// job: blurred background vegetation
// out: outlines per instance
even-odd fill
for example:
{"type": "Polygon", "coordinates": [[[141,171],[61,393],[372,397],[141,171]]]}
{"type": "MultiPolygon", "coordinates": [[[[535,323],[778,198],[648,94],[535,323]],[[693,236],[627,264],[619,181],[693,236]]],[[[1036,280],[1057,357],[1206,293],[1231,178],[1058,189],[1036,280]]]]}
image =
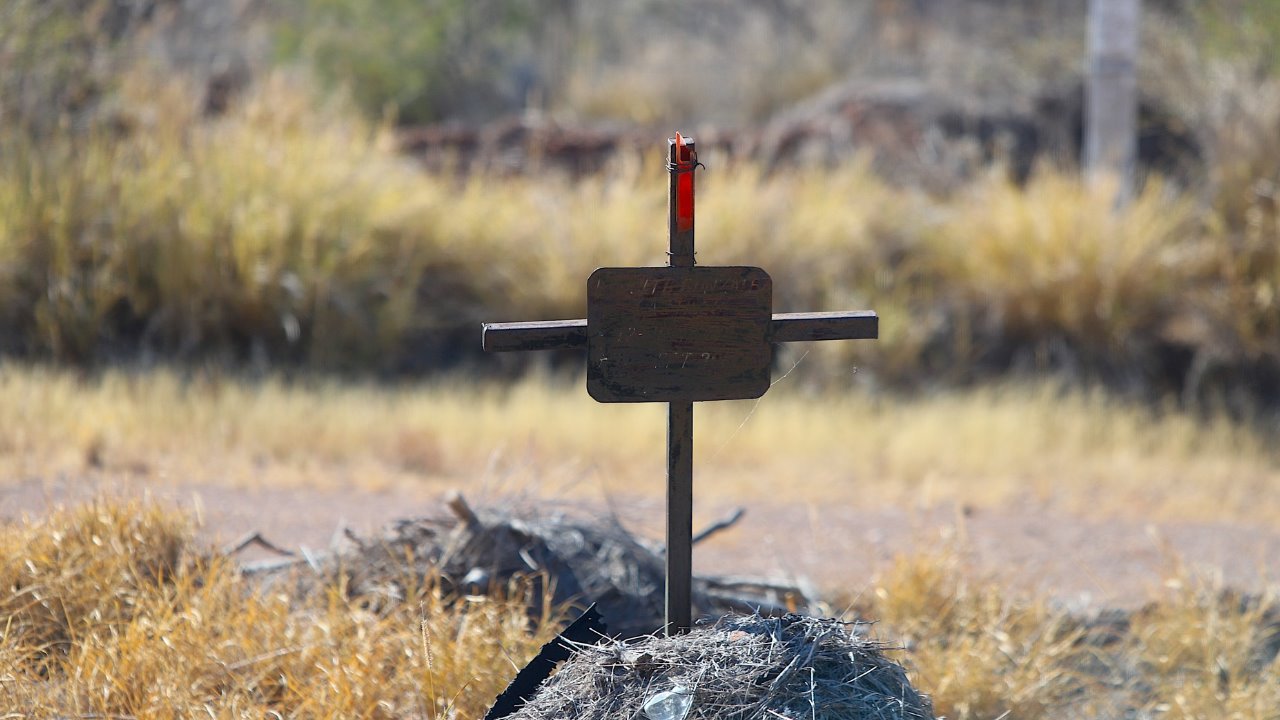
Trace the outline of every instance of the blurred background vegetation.
{"type": "Polygon", "coordinates": [[[706,149],[698,240],[703,263],[753,263],[774,275],[777,311],[875,307],[882,316],[882,339],[873,345],[813,348],[801,373],[846,383],[856,363],[860,381],[904,389],[1044,372],[1141,396],[1242,409],[1276,405],[1280,392],[1280,1],[1145,2],[1142,68],[1141,188],[1130,205],[1115,209],[1112,192],[1081,183],[1078,167],[1085,3],[987,0],[633,1],[605,6],[571,0],[307,0],[283,5],[251,0],[0,0],[0,352],[8,357],[85,367],[211,364],[253,370],[301,369],[380,377],[458,369],[510,373],[540,359],[484,358],[479,351],[479,321],[582,317],[584,277],[597,265],[660,264],[665,243],[662,141],[676,128],[691,131],[706,149]]]}
{"type": "MultiPolygon", "coordinates": [[[[1079,169],[1085,36],[1084,0],[293,0],[0,0],[0,476],[54,493],[121,478],[148,485],[444,490],[602,493],[609,508],[630,504],[662,469],[660,416],[596,405],[540,366],[581,373],[581,355],[484,356],[480,321],[583,317],[585,279],[595,267],[665,263],[664,139],[678,128],[697,136],[702,158],[698,243],[702,263],[760,265],[774,277],[776,311],[875,308],[882,317],[879,341],[780,348],[777,366],[792,378],[750,423],[756,403],[717,403],[699,412],[699,511],[762,497],[777,505],[780,477],[795,507],[956,508],[959,531],[975,509],[1001,508],[1034,525],[1081,517],[1273,527],[1280,512],[1275,434],[1280,411],[1280,0],[1145,0],[1140,80],[1139,186],[1121,207],[1112,186],[1085,183],[1079,169]],[[513,384],[458,382],[458,376],[528,377],[513,384]]],[[[0,704],[120,716],[186,708],[260,714],[275,707],[338,717],[434,707],[474,716],[560,621],[544,616],[531,633],[521,596],[450,606],[429,582],[378,614],[338,587],[300,600],[250,592],[235,565],[193,545],[193,523],[151,506],[99,504],[32,523],[0,518],[0,584],[24,590],[1,597],[0,665],[13,668],[0,704]]],[[[1279,692],[1275,592],[1256,600],[1176,575],[1099,650],[1057,600],[1014,598],[947,552],[894,560],[877,580],[832,600],[904,644],[921,683],[947,717],[1062,716],[1274,717],[1279,692]]]]}

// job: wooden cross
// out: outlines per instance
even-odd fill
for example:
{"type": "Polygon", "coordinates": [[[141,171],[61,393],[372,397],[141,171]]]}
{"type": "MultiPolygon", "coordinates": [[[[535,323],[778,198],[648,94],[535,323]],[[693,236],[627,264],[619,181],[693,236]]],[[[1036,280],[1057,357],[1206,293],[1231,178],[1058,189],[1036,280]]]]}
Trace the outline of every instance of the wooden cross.
{"type": "Polygon", "coordinates": [[[695,267],[694,236],[694,174],[698,165],[694,141],[678,134],[669,141],[669,267],[599,268],[587,280],[587,319],[483,324],[483,350],[504,351],[585,348],[587,352],[587,391],[598,402],[668,402],[668,439],[665,630],[668,634],[687,631],[691,625],[691,594],[693,401],[760,398],[769,388],[773,344],[783,342],[877,338],[879,317],[872,311],[772,314],[772,278],[758,267],[695,267]]]}

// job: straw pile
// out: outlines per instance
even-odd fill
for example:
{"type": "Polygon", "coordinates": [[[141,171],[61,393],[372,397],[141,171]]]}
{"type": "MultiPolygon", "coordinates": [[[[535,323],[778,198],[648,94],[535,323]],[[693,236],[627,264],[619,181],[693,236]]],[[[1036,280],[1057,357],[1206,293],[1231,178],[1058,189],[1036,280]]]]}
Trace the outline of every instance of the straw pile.
{"type": "Polygon", "coordinates": [[[662,716],[658,711],[645,712],[645,704],[661,693],[685,690],[692,700],[686,719],[806,718],[812,720],[910,720],[934,718],[929,699],[912,688],[903,669],[884,655],[884,647],[841,622],[794,615],[772,618],[755,615],[727,615],[711,625],[696,627],[688,634],[672,637],[649,637],[633,642],[582,646],[526,704],[510,717],[526,720],[618,720],[662,716]]]}

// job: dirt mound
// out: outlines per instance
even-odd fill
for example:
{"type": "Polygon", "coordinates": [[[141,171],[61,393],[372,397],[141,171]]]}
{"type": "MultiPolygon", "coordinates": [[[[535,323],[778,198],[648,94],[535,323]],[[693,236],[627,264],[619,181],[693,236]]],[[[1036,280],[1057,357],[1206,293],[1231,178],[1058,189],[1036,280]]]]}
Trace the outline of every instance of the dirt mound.
{"type": "Polygon", "coordinates": [[[511,717],[533,720],[573,717],[588,720],[647,718],[651,720],[683,720],[687,718],[799,718],[855,720],[866,719],[888,720],[934,718],[930,701],[911,686],[903,669],[884,655],[884,646],[860,634],[860,626],[794,615],[772,618],[755,615],[728,615],[711,624],[695,627],[690,633],[671,637],[651,637],[627,644],[584,645],[511,717]]]}

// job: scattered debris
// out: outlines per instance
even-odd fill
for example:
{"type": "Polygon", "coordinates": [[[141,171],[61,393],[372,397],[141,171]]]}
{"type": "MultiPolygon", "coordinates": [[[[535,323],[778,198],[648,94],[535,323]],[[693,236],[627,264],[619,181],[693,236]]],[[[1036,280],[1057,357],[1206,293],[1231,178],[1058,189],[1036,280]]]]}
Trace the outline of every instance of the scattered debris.
{"type": "Polygon", "coordinates": [[[691,542],[695,545],[722,531],[731,527],[741,520],[745,513],[745,509],[739,507],[729,516],[721,520],[717,521],[692,537],[691,542]]]}
{"type": "Polygon", "coordinates": [[[688,634],[665,637],[649,637],[633,642],[578,646],[577,651],[512,718],[527,720],[548,720],[571,717],[587,720],[621,720],[647,716],[652,720],[679,720],[687,718],[811,718],[815,720],[910,720],[934,718],[930,699],[911,687],[904,669],[885,656],[884,646],[860,633],[862,626],[795,615],[765,617],[758,615],[728,615],[710,624],[698,625],[688,634]]]}
{"type": "MultiPolygon", "coordinates": [[[[665,568],[662,548],[635,537],[614,518],[579,518],[543,509],[474,509],[456,492],[445,499],[446,515],[393,521],[378,537],[362,537],[349,531],[336,532],[328,551],[308,550],[297,555],[244,563],[241,572],[268,582],[280,581],[298,569],[299,591],[305,592],[340,575],[352,596],[364,596],[374,606],[401,600],[406,596],[406,582],[414,577],[438,577],[447,590],[461,594],[481,594],[506,587],[521,576],[533,580],[535,603],[545,587],[553,603],[596,604],[614,636],[627,638],[651,634],[663,625],[665,568]]],[[[694,617],[716,615],[731,611],[781,614],[807,609],[814,594],[791,583],[766,578],[695,578],[693,593],[694,617]]],[[[700,541],[737,523],[744,513],[738,511],[698,534],[700,541]]],[[[530,613],[540,614],[542,607],[533,606],[530,613]]]]}
{"type": "MultiPolygon", "coordinates": [[[[797,166],[837,166],[859,156],[869,158],[882,177],[900,185],[941,191],[958,188],[994,163],[1004,163],[1019,182],[1027,180],[1040,157],[1081,157],[1084,86],[1078,81],[1048,85],[1027,94],[1000,98],[973,94],[919,80],[856,78],[824,87],[812,96],[783,108],[760,126],[738,128],[703,126],[695,133],[701,153],[714,161],[753,161],[772,171],[797,166]]],[[[511,174],[555,170],[581,177],[602,172],[620,157],[642,154],[652,145],[653,130],[614,123],[563,123],[544,115],[506,116],[478,126],[454,122],[396,129],[398,147],[433,172],[511,174]]],[[[1137,160],[1140,168],[1170,177],[1197,177],[1204,172],[1205,153],[1187,121],[1166,99],[1153,94],[1140,97],[1138,111],[1142,131],[1137,160]]]]}
{"type": "Polygon", "coordinates": [[[246,534],[238,540],[222,549],[222,555],[233,555],[239,553],[249,547],[256,545],[277,555],[287,557],[296,557],[296,553],[281,547],[268,540],[259,532],[254,531],[246,534]]]}

